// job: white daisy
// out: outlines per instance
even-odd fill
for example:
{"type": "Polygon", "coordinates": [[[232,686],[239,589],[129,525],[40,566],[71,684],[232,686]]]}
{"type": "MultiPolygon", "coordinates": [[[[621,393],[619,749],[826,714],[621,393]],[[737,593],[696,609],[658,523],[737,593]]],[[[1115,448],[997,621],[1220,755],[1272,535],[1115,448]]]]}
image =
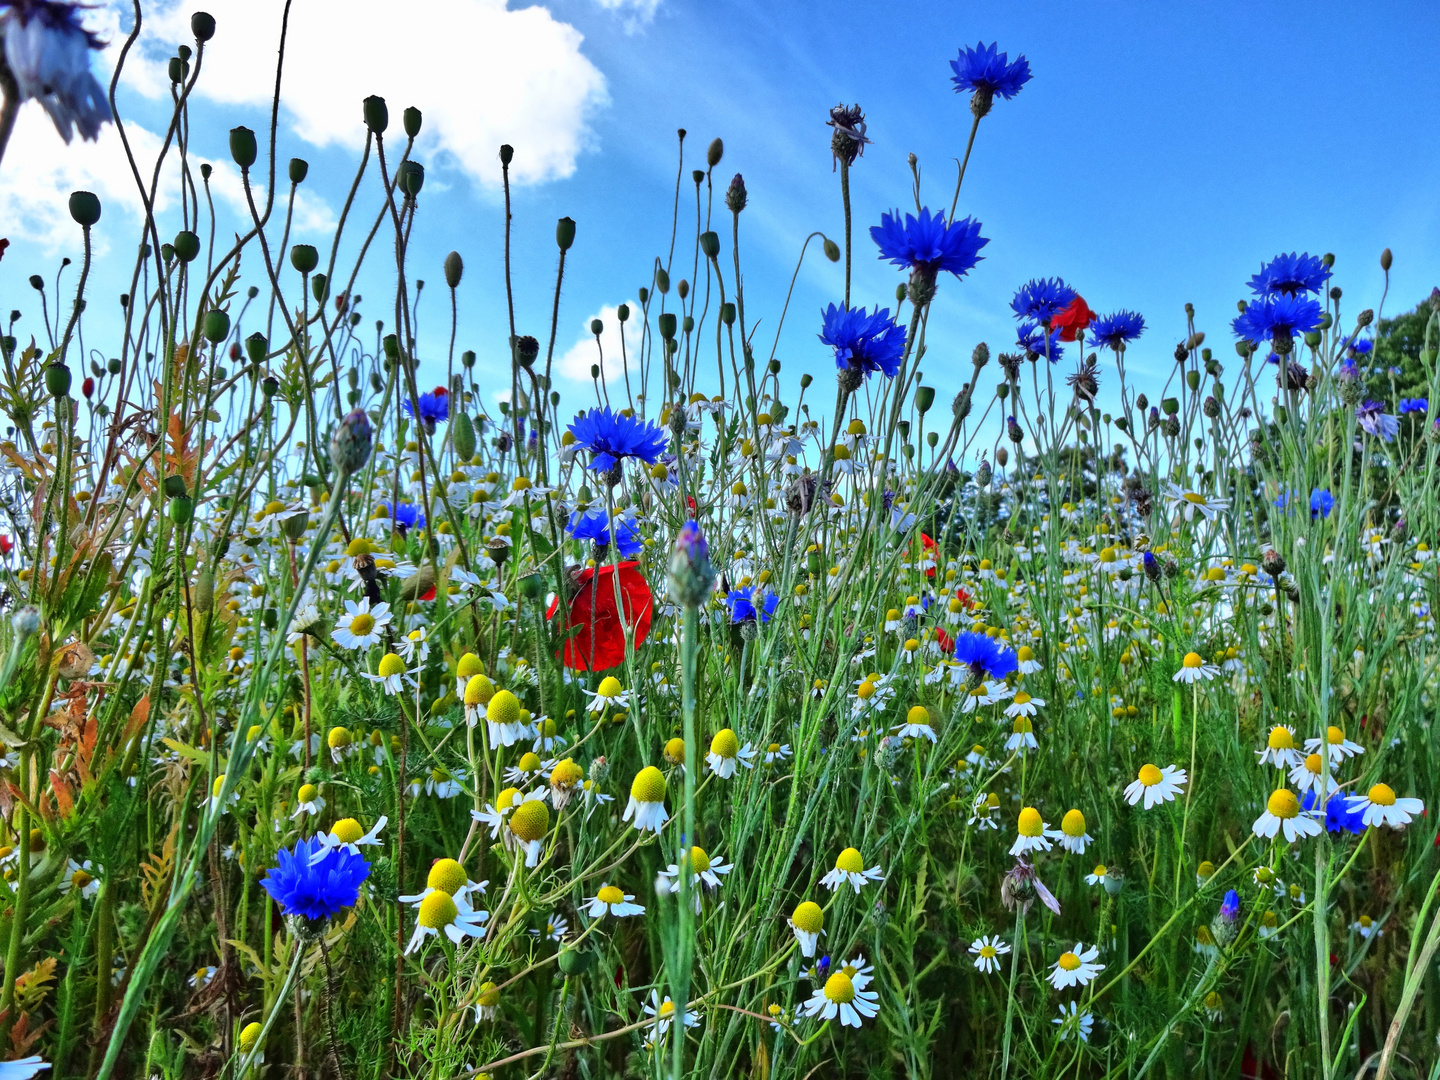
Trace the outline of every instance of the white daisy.
{"type": "Polygon", "coordinates": [[[585,900],[583,909],[590,918],[597,919],[609,914],[618,917],[626,917],[643,914],[645,907],[631,902],[636,898],[631,894],[624,893],[618,886],[604,884],[598,891],[595,897],[585,900]]]}
{"type": "Polygon", "coordinates": [[[381,603],[372,610],[368,596],[358,601],[344,600],[346,611],[331,634],[332,639],[344,649],[364,649],[380,643],[384,639],[383,630],[392,618],[388,603],[381,603]]]}
{"type": "Polygon", "coordinates": [[[1367,827],[1384,825],[1396,828],[1408,825],[1414,816],[1420,814],[1424,809],[1422,800],[1414,798],[1397,798],[1392,788],[1385,784],[1380,783],[1371,787],[1365,795],[1347,797],[1347,804],[1352,811],[1364,809],[1362,820],[1367,827]]]}
{"type": "Polygon", "coordinates": [[[1011,952],[1011,947],[998,936],[991,935],[978,938],[971,944],[969,951],[975,958],[973,962],[976,969],[984,974],[994,974],[1000,969],[999,957],[1011,952]]]}
{"type": "Polygon", "coordinates": [[[1322,823],[1309,813],[1301,811],[1299,802],[1295,795],[1286,788],[1279,788],[1270,795],[1265,810],[1252,826],[1252,830],[1258,837],[1273,838],[1282,831],[1287,841],[1292,843],[1303,837],[1319,835],[1323,830],[1322,823]]]}
{"type": "Polygon", "coordinates": [[[821,884],[833,890],[848,882],[858,894],[866,881],[880,881],[883,876],[879,865],[865,870],[863,859],[859,851],[851,846],[841,852],[836,861],[834,868],[821,879],[821,884]]]}
{"type": "Polygon", "coordinates": [[[1127,786],[1124,791],[1125,800],[1131,805],[1136,805],[1143,799],[1144,809],[1150,809],[1158,803],[1173,801],[1182,790],[1188,779],[1186,771],[1173,765],[1166,765],[1163,770],[1148,762],[1140,768],[1137,779],[1127,786]]]}
{"type": "Polygon", "coordinates": [[[1098,947],[1092,946],[1088,949],[1081,943],[1077,943],[1073,950],[1061,954],[1047,978],[1058,991],[1074,986],[1085,986],[1104,970],[1105,965],[1093,962],[1098,958],[1098,947]]]}

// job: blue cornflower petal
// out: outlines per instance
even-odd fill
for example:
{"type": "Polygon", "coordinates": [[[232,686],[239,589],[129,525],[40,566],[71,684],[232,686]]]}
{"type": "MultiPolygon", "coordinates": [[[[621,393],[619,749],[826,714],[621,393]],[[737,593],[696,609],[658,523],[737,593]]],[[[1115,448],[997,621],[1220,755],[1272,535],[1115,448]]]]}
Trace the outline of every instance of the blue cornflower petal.
{"type": "Polygon", "coordinates": [[[880,257],[898,266],[921,270],[932,277],[942,270],[961,278],[982,259],[978,253],[990,240],[979,235],[980,223],[969,218],[947,223],[945,215],[923,208],[918,216],[907,214],[902,218],[899,210],[882,214],[880,225],[870,227],[870,233],[880,250],[880,257]]]}
{"type": "Polygon", "coordinates": [[[635,458],[653,465],[664,449],[667,440],[664,432],[655,424],[633,416],[614,412],[608,406],[593,409],[576,417],[567,430],[575,437],[578,448],[591,452],[590,470],[606,473],[627,458],[635,458]]]}
{"type": "Polygon", "coordinates": [[[1059,277],[1051,278],[1033,279],[1018,289],[1010,305],[1017,319],[1045,323],[1069,306],[1078,294],[1059,277]]]}
{"type": "Polygon", "coordinates": [[[418,401],[406,400],[403,404],[404,411],[411,417],[417,417],[433,428],[435,424],[447,420],[449,416],[448,394],[443,387],[437,387],[434,391],[420,395],[418,401]]]}
{"type": "Polygon", "coordinates": [[[837,368],[856,368],[867,376],[876,370],[891,378],[897,374],[903,357],[906,334],[905,329],[891,320],[889,308],[878,308],[871,314],[864,308],[851,309],[837,306],[831,303],[824,312],[820,340],[834,349],[837,368]]]}
{"type": "Polygon", "coordinates": [[[1302,297],[1279,292],[1266,294],[1248,303],[1245,310],[1231,323],[1236,336],[1258,343],[1273,339],[1278,332],[1282,337],[1305,333],[1319,328],[1323,316],[1319,302],[1309,297],[1302,297]]]}
{"type": "Polygon", "coordinates": [[[977,675],[994,680],[1004,679],[1018,668],[1018,660],[1015,653],[984,634],[968,632],[956,635],[953,657],[957,662],[969,665],[977,675]]]}
{"type": "Polygon", "coordinates": [[[378,505],[385,509],[392,522],[392,527],[407,530],[413,528],[424,528],[426,521],[423,511],[417,505],[406,503],[393,503],[387,500],[382,500],[378,505]]]}
{"type": "Polygon", "coordinates": [[[1028,354],[1039,356],[1047,356],[1052,363],[1059,360],[1064,346],[1059,330],[1047,335],[1040,326],[1033,322],[1026,321],[1017,328],[1017,345],[1028,354]]]}
{"type": "Polygon", "coordinates": [[[957,93],[986,90],[1007,100],[1015,96],[1032,75],[1028,61],[1022,53],[1013,63],[1008,60],[1008,53],[997,51],[998,42],[986,46],[980,41],[975,48],[962,47],[958,59],[949,62],[953,72],[952,81],[957,93]]]}
{"type": "Polygon", "coordinates": [[[284,914],[300,916],[311,920],[329,918],[357,902],[361,884],[369,877],[370,865],[362,856],[339,847],[329,849],[316,836],[298,841],[293,851],[281,849],[277,854],[277,864],[261,881],[261,885],[280,906],[284,914]]]}
{"type": "MultiPolygon", "coordinates": [[[[602,511],[575,511],[570,518],[566,529],[574,539],[593,543],[597,547],[608,547],[611,541],[610,519],[602,511]]],[[[639,551],[643,543],[642,537],[632,521],[623,516],[618,516],[614,519],[618,527],[616,543],[620,556],[626,559],[634,557],[639,551]]]]}
{"type": "Polygon", "coordinates": [[[1144,318],[1134,311],[1122,310],[1096,319],[1090,325],[1091,336],[1088,343],[1090,347],[1107,347],[1119,352],[1128,342],[1135,340],[1143,333],[1145,326],[1144,318]]]}
{"type": "Polygon", "coordinates": [[[1258,296],[1274,293],[1284,294],[1293,297],[1303,292],[1320,293],[1325,287],[1325,283],[1331,276],[1331,272],[1322,259],[1305,253],[1299,254],[1293,252],[1277,256],[1249,281],[1250,288],[1258,296]]]}

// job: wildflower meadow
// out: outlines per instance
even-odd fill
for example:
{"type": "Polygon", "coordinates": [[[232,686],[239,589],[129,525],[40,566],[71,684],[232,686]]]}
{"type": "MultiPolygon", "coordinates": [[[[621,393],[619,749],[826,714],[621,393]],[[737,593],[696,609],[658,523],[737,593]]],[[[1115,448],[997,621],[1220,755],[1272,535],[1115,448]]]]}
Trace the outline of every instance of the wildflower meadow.
{"type": "MultiPolygon", "coordinates": [[[[169,64],[171,119],[156,158],[130,158],[146,219],[126,235],[96,193],[71,194],[75,264],[4,269],[0,444],[0,1078],[698,1078],[1440,1078],[1440,873],[1436,734],[1440,296],[1354,311],[1344,279],[1388,287],[1392,253],[1349,267],[1323,252],[1257,250],[1234,312],[1096,310],[1047,264],[1013,285],[1013,337],[980,342],[934,307],[1007,239],[966,211],[965,171],[1034,76],[1022,42],[959,44],[948,69],[910,73],[915,99],[955,120],[955,154],[880,207],[852,199],[850,177],[880,154],[860,104],[815,117],[815,152],[833,169],[832,206],[795,258],[831,273],[833,300],[820,312],[744,288],[753,192],[725,166],[726,143],[678,135],[674,205],[647,207],[671,235],[652,263],[612,268],[644,286],[617,312],[621,354],[597,346],[588,397],[552,382],[567,260],[587,225],[564,217],[542,250],[510,243],[511,169],[525,145],[493,147],[507,213],[499,250],[510,318],[487,331],[508,362],[480,363],[454,329],[476,277],[463,249],[430,267],[409,250],[426,202],[422,111],[374,96],[354,103],[354,183],[328,247],[293,242],[290,224],[311,165],[274,157],[286,63],[282,24],[274,103],[227,136],[249,221],[216,227],[211,163],[189,148],[191,98],[222,22],[197,9],[169,64]],[[513,266],[553,276],[546,325],[516,324],[513,266]],[[856,265],[879,260],[894,271],[888,295],[851,290],[856,265]],[[103,257],[131,281],[119,306],[87,285],[103,257]],[[785,342],[819,337],[827,362],[795,372],[785,342]],[[1168,374],[1136,377],[1126,359],[1142,348],[1168,374]]],[[[114,92],[95,77],[84,8],[62,0],[0,1],[0,155],[21,109],[44,110],[66,142],[125,125],[114,92]]]]}

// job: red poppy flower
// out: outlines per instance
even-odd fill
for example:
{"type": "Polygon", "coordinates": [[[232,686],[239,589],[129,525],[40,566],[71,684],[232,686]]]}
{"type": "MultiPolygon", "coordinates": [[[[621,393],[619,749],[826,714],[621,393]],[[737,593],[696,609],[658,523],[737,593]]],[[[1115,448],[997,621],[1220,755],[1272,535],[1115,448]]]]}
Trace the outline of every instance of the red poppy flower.
{"type": "Polygon", "coordinates": [[[1077,340],[1078,335],[1084,331],[1096,317],[1096,313],[1089,309],[1084,299],[1077,295],[1065,309],[1051,319],[1050,331],[1060,331],[1061,341],[1070,342],[1077,340]]]}
{"type": "Polygon", "coordinates": [[[956,590],[955,596],[961,603],[965,610],[971,609],[974,604],[974,600],[971,594],[965,588],[961,587],[956,590]]]}
{"type": "MultiPolygon", "coordinates": [[[[616,599],[616,567],[609,565],[582,570],[574,578],[576,590],[570,603],[565,630],[575,632],[566,638],[563,651],[563,663],[572,670],[601,671],[623,663],[626,650],[626,624],[632,628],[634,647],[638,649],[648,636],[654,608],[653,595],[636,561],[619,563],[618,580],[623,607],[623,623],[616,599]]],[[[553,616],[559,606],[557,600],[551,603],[547,616],[553,616]]]]}
{"type": "Polygon", "coordinates": [[[8,535],[0,535],[0,556],[5,556],[11,553],[13,549],[13,542],[8,535]]]}
{"type": "Polygon", "coordinates": [[[949,653],[953,651],[955,644],[955,639],[942,627],[936,627],[937,639],[937,643],[941,651],[945,653],[949,653]]]}
{"type": "Polygon", "coordinates": [[[436,587],[433,585],[418,597],[420,601],[433,601],[436,597],[437,594],[436,587]]]}
{"type": "MultiPolygon", "coordinates": [[[[934,540],[922,531],[921,536],[923,548],[926,553],[934,554],[936,547],[934,540]]],[[[934,578],[936,573],[935,565],[931,565],[925,571],[927,578],[934,578]]]]}

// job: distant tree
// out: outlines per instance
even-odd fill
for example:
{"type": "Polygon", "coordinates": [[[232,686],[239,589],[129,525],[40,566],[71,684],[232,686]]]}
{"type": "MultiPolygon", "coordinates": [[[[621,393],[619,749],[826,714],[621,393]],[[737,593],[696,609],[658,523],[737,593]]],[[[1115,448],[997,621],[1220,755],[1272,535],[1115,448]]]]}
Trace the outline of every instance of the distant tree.
{"type": "Polygon", "coordinates": [[[1392,318],[1382,318],[1376,325],[1375,342],[1368,371],[1367,386],[1370,396],[1387,401],[1428,396],[1429,371],[1421,356],[1426,341],[1426,329],[1440,302],[1440,298],[1427,298],[1412,310],[1392,318]]]}

